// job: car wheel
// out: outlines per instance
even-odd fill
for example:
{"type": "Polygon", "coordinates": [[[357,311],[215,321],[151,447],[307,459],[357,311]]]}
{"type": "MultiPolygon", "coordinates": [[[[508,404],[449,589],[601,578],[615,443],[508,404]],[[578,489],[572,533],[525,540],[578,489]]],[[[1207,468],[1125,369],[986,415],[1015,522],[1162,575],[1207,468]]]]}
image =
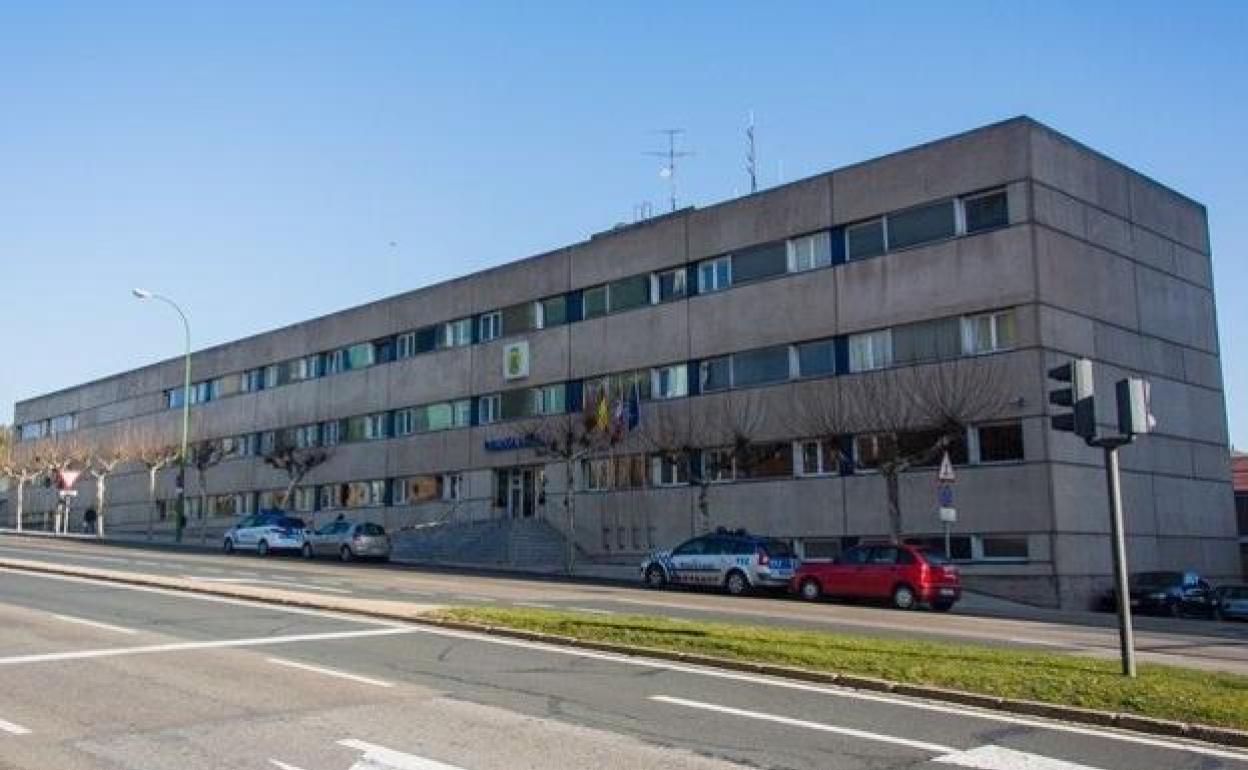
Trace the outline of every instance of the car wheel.
{"type": "Polygon", "coordinates": [[[340,550],[340,560],[344,562],[348,562],[353,561],[354,555],[349,546],[344,545],[340,550]]]}
{"type": "Polygon", "coordinates": [[[1179,618],[1183,617],[1182,609],[1178,602],[1169,604],[1167,609],[1170,617],[1175,618],[1179,618]]]}
{"type": "Polygon", "coordinates": [[[302,556],[306,559],[312,559],[314,555],[312,547],[309,543],[304,543],[301,550],[302,552],[302,556]]]}
{"type": "Polygon", "coordinates": [[[667,580],[664,570],[659,565],[650,565],[645,572],[645,583],[647,587],[654,589],[660,589],[666,586],[667,580]]]}
{"type": "Polygon", "coordinates": [[[728,574],[725,581],[724,588],[730,595],[737,596],[745,594],[749,589],[749,584],[744,574],[739,571],[734,570],[728,574]]]}
{"type": "Polygon", "coordinates": [[[913,590],[909,585],[901,584],[894,589],[892,596],[892,602],[894,607],[901,610],[909,610],[914,608],[915,604],[915,595],[913,590]]]}
{"type": "Polygon", "coordinates": [[[931,610],[938,612],[948,612],[953,606],[953,602],[943,601],[931,603],[931,610]]]}
{"type": "Polygon", "coordinates": [[[257,547],[257,553],[261,556],[267,556],[269,552],[269,546],[266,540],[263,539],[258,542],[257,547]]]}
{"type": "Polygon", "coordinates": [[[811,601],[818,601],[822,595],[820,586],[817,580],[811,578],[807,578],[800,583],[799,590],[799,594],[804,600],[811,601]]]}
{"type": "Polygon", "coordinates": [[[234,554],[234,545],[232,539],[226,538],[223,545],[223,549],[226,554],[234,554]]]}

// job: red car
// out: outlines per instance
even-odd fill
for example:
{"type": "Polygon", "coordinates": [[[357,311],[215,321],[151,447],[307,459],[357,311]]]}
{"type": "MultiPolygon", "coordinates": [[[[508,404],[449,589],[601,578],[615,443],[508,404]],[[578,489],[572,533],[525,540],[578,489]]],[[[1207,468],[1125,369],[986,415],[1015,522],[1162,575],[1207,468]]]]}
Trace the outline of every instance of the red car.
{"type": "Polygon", "coordinates": [[[941,554],[930,549],[910,545],[871,544],[854,546],[844,551],[833,562],[802,562],[790,583],[790,588],[806,600],[815,601],[825,596],[852,599],[889,600],[897,609],[911,609],[923,603],[936,611],[948,611],[961,597],[961,586],[958,570],[941,554]]]}

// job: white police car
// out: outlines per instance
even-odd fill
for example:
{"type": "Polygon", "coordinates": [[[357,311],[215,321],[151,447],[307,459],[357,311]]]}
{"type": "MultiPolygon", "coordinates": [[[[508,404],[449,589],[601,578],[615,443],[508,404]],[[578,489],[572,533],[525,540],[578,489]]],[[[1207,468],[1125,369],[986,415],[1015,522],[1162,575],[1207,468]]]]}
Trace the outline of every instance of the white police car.
{"type": "Polygon", "coordinates": [[[641,565],[641,577],[647,587],[661,588],[669,584],[722,588],[730,594],[739,595],[755,588],[785,589],[793,575],[798,561],[788,543],[781,540],[752,535],[742,530],[729,531],[721,529],[714,533],[693,538],[668,551],[657,551],[647,555],[641,565]]]}

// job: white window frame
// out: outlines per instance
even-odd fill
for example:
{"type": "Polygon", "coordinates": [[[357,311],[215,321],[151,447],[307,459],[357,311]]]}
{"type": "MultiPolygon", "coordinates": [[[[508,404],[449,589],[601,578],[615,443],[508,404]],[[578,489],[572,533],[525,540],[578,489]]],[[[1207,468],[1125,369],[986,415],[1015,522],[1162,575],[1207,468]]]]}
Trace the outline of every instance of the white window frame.
{"type": "Polygon", "coordinates": [[[340,421],[336,420],[330,420],[322,423],[321,436],[321,442],[323,446],[333,446],[341,444],[340,421]]]}
{"type": "Polygon", "coordinates": [[[846,226],[843,232],[843,243],[845,251],[845,258],[847,262],[851,262],[861,259],[867,259],[876,256],[889,253],[888,218],[885,214],[854,223],[846,226]],[[856,228],[874,223],[876,220],[880,220],[882,235],[882,251],[880,255],[876,255],[855,257],[850,248],[850,231],[856,228]]]}
{"type": "Polygon", "coordinates": [[[455,502],[463,499],[464,485],[464,474],[460,472],[443,473],[441,478],[442,500],[449,502],[455,502]]]}
{"type": "MultiPolygon", "coordinates": [[[[1007,188],[999,187],[969,195],[959,196],[956,200],[955,212],[956,220],[956,235],[961,236],[968,235],[965,208],[965,203],[983,198],[1005,194],[1007,203],[1007,227],[1009,223],[1008,210],[1009,197],[1007,188]]],[[[985,230],[976,232],[987,232],[985,230]]]]}
{"type": "Polygon", "coordinates": [[[460,399],[455,401],[451,402],[452,414],[451,428],[468,427],[471,423],[471,399],[460,399]]]}
{"type": "Polygon", "coordinates": [[[395,354],[396,360],[410,358],[415,354],[415,343],[416,333],[412,331],[399,334],[396,338],[396,350],[395,354]]]}
{"type": "Polygon", "coordinates": [[[830,231],[822,231],[786,240],[786,255],[788,272],[793,273],[804,272],[830,266],[832,261],[831,236],[830,231]],[[806,259],[810,259],[808,264],[802,264],[806,259]]]}
{"type": "Polygon", "coordinates": [[[1000,338],[1001,318],[1010,317],[1014,324],[1014,331],[1017,336],[1017,318],[1013,308],[961,316],[962,348],[963,355],[970,356],[985,355],[1012,350],[1017,343],[1016,339],[1008,345],[1003,344],[1000,338]],[[987,349],[981,350],[975,350],[976,334],[976,325],[978,321],[985,318],[989,320],[989,345],[987,349]]]}
{"type": "Polygon", "coordinates": [[[828,458],[824,445],[832,439],[801,439],[793,442],[793,464],[795,476],[803,478],[814,478],[840,475],[839,457],[828,458]],[[817,470],[812,472],[807,472],[804,465],[805,447],[811,444],[816,446],[817,470]]]}
{"type": "Polygon", "coordinates": [[[443,338],[444,347],[450,348],[470,345],[472,341],[472,318],[464,318],[444,323],[443,338]]]}
{"type": "Polygon", "coordinates": [[[1006,420],[977,424],[968,427],[966,441],[967,447],[968,463],[975,465],[985,465],[989,466],[1002,465],[1011,465],[1023,462],[1026,458],[1025,427],[1018,421],[1010,421],[1006,420]],[[1023,458],[983,461],[979,431],[983,428],[988,428],[1018,424],[1024,435],[1023,450],[1023,458]]]}
{"type": "Polygon", "coordinates": [[[501,311],[494,311],[480,315],[478,319],[478,339],[482,342],[486,342],[497,339],[501,336],[501,311]]]}
{"type": "Polygon", "coordinates": [[[688,486],[690,480],[681,481],[677,479],[676,469],[680,466],[681,458],[664,454],[660,454],[652,458],[652,474],[651,479],[653,487],[662,488],[670,488],[688,486]],[[672,481],[664,481],[663,474],[664,469],[669,467],[673,468],[672,481]]]}
{"type": "Polygon", "coordinates": [[[732,455],[731,448],[719,447],[704,448],[699,454],[700,468],[700,477],[712,484],[730,483],[737,479],[736,457],[732,455]],[[728,473],[727,477],[720,476],[713,479],[709,477],[708,468],[708,457],[713,454],[720,455],[727,453],[727,463],[728,473]]]}
{"type": "Polygon", "coordinates": [[[411,408],[397,409],[394,415],[394,435],[397,437],[411,435],[413,432],[413,412],[411,408]]]}
{"type": "Polygon", "coordinates": [[[659,304],[665,301],[671,301],[688,296],[688,274],[684,266],[650,273],[650,301],[652,305],[659,304]],[[675,275],[674,284],[679,284],[683,289],[681,294],[668,300],[664,300],[661,295],[661,283],[662,277],[669,274],[675,275]]]}
{"type": "Polygon", "coordinates": [[[666,366],[657,367],[652,370],[651,395],[652,400],[664,400],[685,397],[689,394],[688,379],[688,364],[674,364],[666,366]],[[684,386],[676,389],[682,392],[670,393],[664,390],[661,386],[665,372],[672,382],[684,386]]]}
{"type": "Polygon", "coordinates": [[[480,396],[478,403],[478,425],[487,425],[495,423],[499,421],[501,417],[501,394],[496,393],[480,396]]]}
{"type": "Polygon", "coordinates": [[[893,362],[893,351],[892,332],[891,328],[853,334],[848,336],[849,363],[849,372],[853,373],[879,370],[889,368],[893,362]],[[856,367],[855,344],[857,340],[861,344],[864,340],[867,344],[871,365],[864,368],[856,367]],[[881,356],[876,348],[884,348],[883,362],[879,360],[881,356]]]}
{"type": "Polygon", "coordinates": [[[698,294],[712,293],[725,290],[732,287],[732,267],[730,254],[701,261],[697,266],[698,288],[698,294]],[[723,285],[720,285],[720,276],[718,268],[721,265],[726,265],[726,277],[723,285]],[[706,280],[708,267],[710,280],[706,280]]]}

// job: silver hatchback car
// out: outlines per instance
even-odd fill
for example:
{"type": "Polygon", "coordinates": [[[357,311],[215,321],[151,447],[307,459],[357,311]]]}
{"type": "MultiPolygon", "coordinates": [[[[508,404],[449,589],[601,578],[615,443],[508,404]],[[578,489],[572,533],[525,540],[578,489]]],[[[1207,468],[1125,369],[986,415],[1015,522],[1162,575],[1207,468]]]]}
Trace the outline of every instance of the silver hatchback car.
{"type": "Polygon", "coordinates": [[[304,538],[301,551],[304,557],[310,559],[318,555],[335,556],[343,561],[351,561],[358,558],[371,558],[385,561],[389,559],[391,551],[390,541],[383,526],[371,522],[357,523],[344,520],[335,520],[315,531],[308,531],[304,538]]]}
{"type": "Polygon", "coordinates": [[[694,538],[670,550],[650,553],[641,564],[642,581],[650,588],[660,588],[670,583],[721,588],[731,594],[738,595],[758,588],[785,589],[799,562],[786,541],[748,534],[742,530],[722,531],[694,538]]]}

